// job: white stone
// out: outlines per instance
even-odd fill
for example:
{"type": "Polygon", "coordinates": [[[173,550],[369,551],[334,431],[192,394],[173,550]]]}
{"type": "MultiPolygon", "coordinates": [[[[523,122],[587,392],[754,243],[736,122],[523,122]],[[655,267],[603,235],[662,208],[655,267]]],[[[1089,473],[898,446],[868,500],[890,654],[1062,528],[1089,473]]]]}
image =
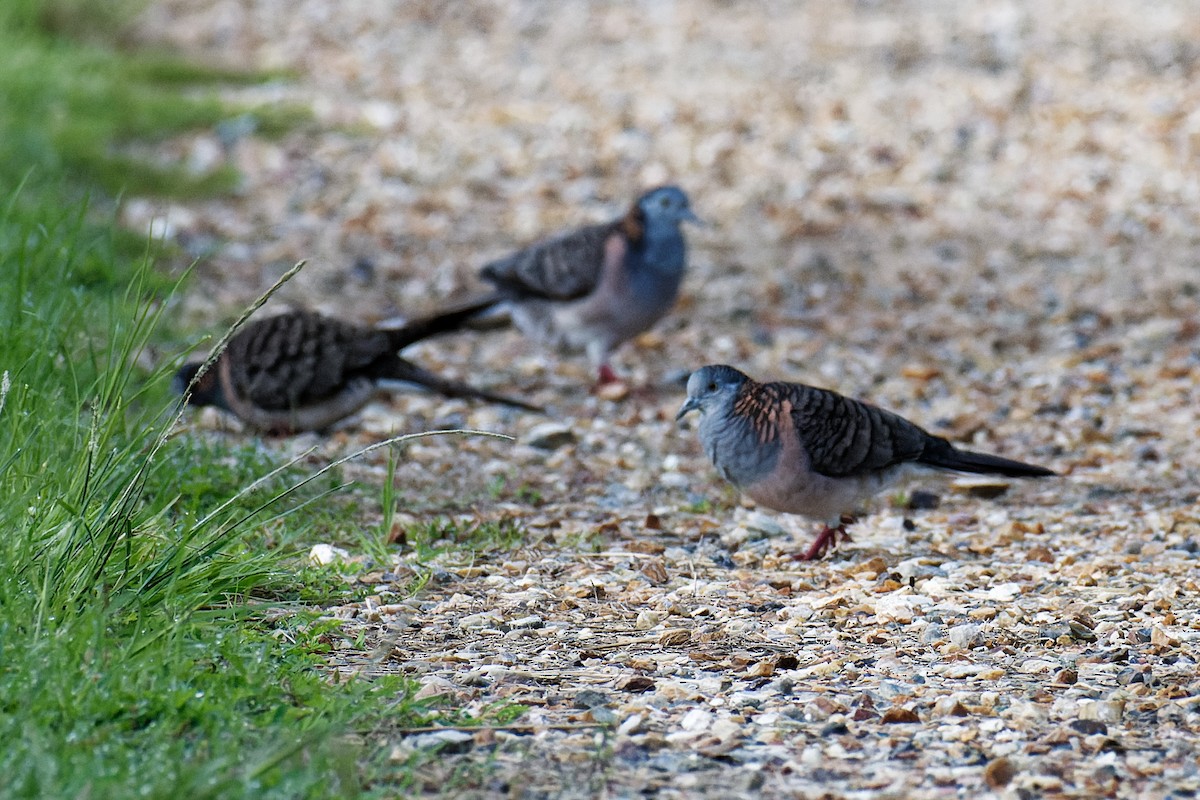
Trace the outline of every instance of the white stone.
{"type": "Polygon", "coordinates": [[[322,543],[311,546],[309,557],[310,562],[317,566],[325,566],[333,563],[336,561],[346,561],[349,557],[349,553],[343,549],[328,544],[322,543]]]}

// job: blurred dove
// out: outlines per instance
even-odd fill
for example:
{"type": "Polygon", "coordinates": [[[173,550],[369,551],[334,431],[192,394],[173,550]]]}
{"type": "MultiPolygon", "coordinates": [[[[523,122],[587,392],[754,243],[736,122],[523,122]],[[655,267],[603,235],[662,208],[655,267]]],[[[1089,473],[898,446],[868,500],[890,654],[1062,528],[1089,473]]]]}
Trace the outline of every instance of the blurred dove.
{"type": "Polygon", "coordinates": [[[538,242],[483,267],[480,276],[495,287],[496,292],[450,311],[481,313],[505,302],[510,306],[514,322],[527,336],[565,351],[585,351],[599,371],[599,384],[618,380],[609,363],[610,354],[621,344],[653,326],[675,303],[686,266],[686,245],[680,226],[685,221],[701,223],[691,209],[687,195],[676,186],[665,186],[645,192],[622,218],[606,223],[579,228],[538,242]]]}
{"type": "Polygon", "coordinates": [[[200,362],[182,365],[173,380],[173,389],[180,394],[189,391],[187,403],[198,406],[214,405],[234,414],[250,426],[269,433],[290,433],[324,428],[361,409],[378,391],[380,381],[401,381],[419,384],[449,397],[480,399],[534,411],[541,410],[525,402],[439,377],[399,355],[399,351],[412,343],[457,327],[463,320],[446,313],[408,323],[400,328],[389,330],[361,326],[308,311],[295,311],[251,322],[238,332],[212,366],[196,380],[200,362]]]}
{"type": "Polygon", "coordinates": [[[693,410],[700,410],[699,434],[704,450],[722,476],[759,504],[778,511],[801,514],[825,523],[824,528],[803,557],[807,561],[818,557],[845,531],[859,502],[877,493],[912,468],[1019,477],[1042,477],[1055,475],[1051,470],[992,455],[963,450],[895,414],[823,389],[796,383],[757,383],[730,365],[708,365],[694,372],[687,382],[687,399],[677,415],[677,420],[693,410]]]}

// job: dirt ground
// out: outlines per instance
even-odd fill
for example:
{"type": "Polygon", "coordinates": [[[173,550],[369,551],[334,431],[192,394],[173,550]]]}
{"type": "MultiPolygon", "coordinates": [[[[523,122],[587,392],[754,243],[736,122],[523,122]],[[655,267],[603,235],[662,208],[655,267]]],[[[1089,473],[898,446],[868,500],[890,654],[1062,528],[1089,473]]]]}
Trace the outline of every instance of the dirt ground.
{"type": "MultiPolygon", "coordinates": [[[[405,672],[471,711],[514,700],[531,708],[510,730],[419,733],[390,741],[395,759],[418,758],[424,795],[538,797],[716,797],[748,793],[785,797],[1194,797],[1200,790],[1200,599],[1198,482],[1200,415],[1200,6],[1187,0],[1011,2],[416,2],[293,0],[156,0],[143,16],[142,37],[220,64],[287,70],[288,80],[229,93],[234,100],[309,106],[318,123],[273,142],[254,135],[251,119],[166,144],[159,154],[203,170],[230,159],[246,177],[236,198],[172,205],[130,197],[122,212],[128,225],[157,229],[200,261],[198,283],[178,312],[200,330],[228,321],[297,259],[311,262],[272,304],[305,305],[363,320],[418,314],[476,289],[480,264],[542,234],[615,216],[647,185],[677,181],[710,227],[689,230],[690,267],[679,309],[615,359],[635,390],[617,402],[588,395],[588,365],[532,347],[515,333],[466,334],[413,348],[423,364],[546,404],[545,417],[409,394],[375,403],[319,444],[332,456],[395,432],[463,425],[515,435],[517,442],[436,438],[408,448],[397,476],[407,520],[518,521],[529,539],[485,562],[446,555],[416,598],[396,599],[411,556],[362,576],[379,589],[372,601],[330,611],[367,636],[368,652],[342,652],[344,669],[405,672]],[[961,443],[1054,467],[1063,477],[1005,488],[929,482],[937,508],[906,508],[904,495],[882,498],[829,560],[794,562],[813,532],[809,522],[756,511],[720,482],[698,448],[693,423],[675,424],[685,371],[710,362],[729,362],[756,376],[810,381],[881,404],[961,443]]],[[[238,437],[214,412],[194,417],[195,428],[238,437]]],[[[361,478],[383,480],[382,459],[356,467],[361,478]]]]}

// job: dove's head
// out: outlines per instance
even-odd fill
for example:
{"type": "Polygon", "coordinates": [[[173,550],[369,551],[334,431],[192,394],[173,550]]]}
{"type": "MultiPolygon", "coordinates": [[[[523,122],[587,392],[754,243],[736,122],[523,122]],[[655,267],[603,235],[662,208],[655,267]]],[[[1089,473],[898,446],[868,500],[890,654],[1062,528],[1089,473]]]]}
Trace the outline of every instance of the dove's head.
{"type": "Polygon", "coordinates": [[[201,406],[215,405],[224,407],[224,398],[219,385],[217,370],[217,365],[213,364],[197,381],[196,377],[201,366],[200,362],[186,363],[178,370],[172,381],[172,389],[175,394],[183,395],[190,390],[186,397],[188,405],[201,406]]]}
{"type": "Polygon", "coordinates": [[[685,192],[677,186],[670,185],[649,190],[639,198],[636,205],[648,225],[652,225],[657,222],[663,222],[675,225],[685,221],[704,224],[691,210],[689,200],[685,192]]]}
{"type": "Polygon", "coordinates": [[[736,396],[739,390],[749,379],[746,375],[734,368],[726,365],[707,365],[693,372],[687,383],[687,399],[677,414],[676,420],[693,411],[698,409],[703,417],[710,410],[728,407],[736,396]]]}

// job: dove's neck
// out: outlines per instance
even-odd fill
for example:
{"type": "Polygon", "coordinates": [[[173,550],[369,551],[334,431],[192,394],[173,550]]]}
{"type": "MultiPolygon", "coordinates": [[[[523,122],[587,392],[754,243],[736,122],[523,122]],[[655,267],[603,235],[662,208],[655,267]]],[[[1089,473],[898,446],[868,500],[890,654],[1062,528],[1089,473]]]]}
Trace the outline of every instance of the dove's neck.
{"type": "Polygon", "coordinates": [[[677,223],[652,222],[645,227],[640,243],[634,246],[632,253],[634,257],[633,273],[658,273],[664,275],[678,276],[684,271],[686,260],[686,245],[681,231],[677,223]]]}
{"type": "Polygon", "coordinates": [[[626,272],[632,304],[625,312],[629,319],[640,318],[635,327],[643,329],[652,324],[675,303],[685,267],[686,252],[683,238],[677,226],[648,225],[641,241],[631,246],[626,257],[626,272]]]}
{"type": "Polygon", "coordinates": [[[727,409],[713,408],[703,413],[699,427],[699,433],[705,451],[723,478],[740,487],[755,483],[775,468],[780,450],[779,436],[765,436],[756,429],[751,419],[731,412],[727,409]]]}

